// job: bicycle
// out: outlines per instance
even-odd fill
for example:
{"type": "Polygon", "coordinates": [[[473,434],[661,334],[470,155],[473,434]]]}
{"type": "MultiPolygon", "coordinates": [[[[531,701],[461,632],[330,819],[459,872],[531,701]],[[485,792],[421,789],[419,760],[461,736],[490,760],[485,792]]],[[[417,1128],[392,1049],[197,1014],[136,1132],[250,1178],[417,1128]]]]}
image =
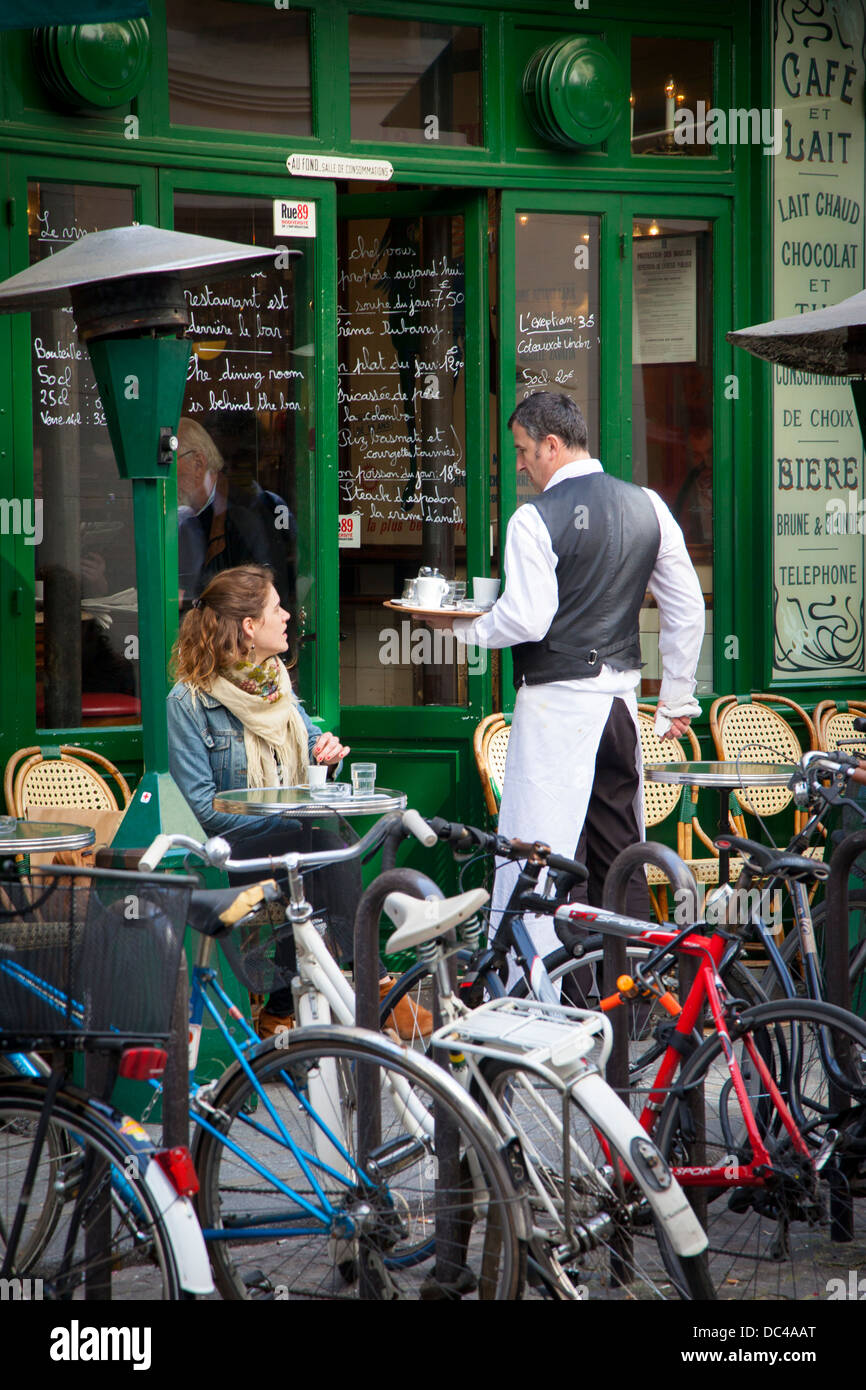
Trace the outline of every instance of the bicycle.
{"type": "Polygon", "coordinates": [[[190,1200],[197,1182],[187,1150],[161,1150],[139,1125],[106,1101],[116,1076],[146,1075],[161,1069],[167,1054],[154,1044],[167,1036],[181,946],[180,930],[189,894],[189,879],[77,868],[45,868],[25,879],[3,880],[0,908],[0,1202],[0,1278],[32,1281],[43,1299],[116,1298],[170,1299],[213,1292],[204,1242],[190,1200]],[[70,1057],[77,1051],[105,1072],[101,1098],[69,1081],[70,1057]],[[52,1052],[53,1065],[14,1054],[22,1047],[52,1052]]]}
{"type": "MultiPolygon", "coordinates": [[[[445,1188],[463,1254],[456,1275],[429,1274],[440,1266],[440,1240],[433,1235],[444,1197],[424,1168],[432,1153],[441,1172],[445,1158],[430,1129],[447,1074],[413,1054],[364,1033],[322,1025],[333,1014],[342,1025],[354,1019],[354,995],[327,949],[303,894],[302,871],[365,854],[399,825],[433,837],[414,812],[385,817],[357,844],[346,849],[287,855],[281,860],[232,861],[224,841],[203,846],[182,836],[163,838],[145,858],[152,864],[171,844],[237,872],[284,868],[289,882],[288,919],[295,938],[298,966],[295,1016],[303,1026],[242,1055],[220,1081],[195,1093],[193,1114],[198,1128],[193,1150],[201,1181],[199,1210],[220,1290],[228,1297],[269,1297],[278,1286],[346,1292],[361,1266],[364,1240],[385,1243],[374,1255],[383,1297],[397,1281],[408,1297],[454,1297],[490,1286],[491,1248],[502,1246],[496,1285],[500,1296],[510,1296],[516,1284],[506,1263],[505,1227],[514,1222],[521,1249],[545,1250],[544,1263],[535,1260],[549,1290],[564,1298],[580,1296],[562,1263],[582,1257],[606,1268],[612,1242],[628,1227],[645,1233],[656,1219],[685,1260],[704,1245],[703,1233],[656,1151],[591,1065],[580,1060],[604,1021],[565,1009],[561,1019],[577,1066],[559,1083],[564,1106],[577,1120],[582,1139],[559,1145],[558,1160],[545,1160],[543,1180],[510,1129],[494,1136],[490,1154],[479,1141],[480,1111],[470,1125],[461,1114],[462,1142],[449,1148],[453,1185],[445,1188]],[[360,1159],[363,1112],[359,1077],[372,1053],[383,1059],[384,1090],[377,1077],[371,1085],[388,1123],[388,1138],[372,1146],[377,1170],[401,1178],[400,1201],[391,1198],[389,1223],[359,1230],[349,1224],[363,1178],[370,1176],[360,1159]],[[556,1183],[564,1164],[582,1197],[579,1233],[556,1219],[563,1193],[548,1200],[548,1233],[528,1232],[523,1215],[526,1182],[556,1183]],[[610,1150],[626,1154],[634,1142],[647,1146],[647,1177],[636,1199],[625,1205],[586,1116],[609,1138],[610,1150]],[[520,1189],[493,1188],[502,1146],[520,1189]],[[253,1131],[280,1159],[257,1163],[244,1141],[253,1131]],[[334,1212],[315,1230],[317,1203],[331,1200],[334,1212]],[[328,1175],[328,1191],[316,1191],[312,1169],[328,1175]],[[344,1222],[335,1240],[334,1211],[344,1222]]],[[[631,1261],[629,1270],[651,1296],[669,1297],[672,1279],[655,1252],[654,1262],[631,1261]]],[[[487,895],[476,891],[442,906],[452,922],[472,913],[487,895]]],[[[688,1271],[677,1275],[676,1292],[692,1293],[688,1271]]],[[[429,880],[415,875],[417,891],[436,890],[429,880]]],[[[452,1112],[466,1095],[448,1092],[452,1112]]],[[[265,949],[277,955],[278,933],[265,949]]]]}
{"type": "MultiPolygon", "coordinates": [[[[672,1002],[673,1031],[657,1040],[662,1059],[653,1078],[642,1083],[641,1126],[654,1137],[683,1189],[704,1195],[709,1251],[701,1258],[706,1289],[724,1297],[754,1295],[758,1269],[775,1267],[777,1296],[819,1296],[825,1292],[827,1273],[839,1259],[833,1245],[847,1222],[856,1241],[845,1259],[866,1251],[866,1215],[851,1197],[863,1189],[863,1161],[866,1150],[866,1025],[853,1015],[817,1000],[787,999],[747,1007],[730,993],[719,968],[737,937],[737,927],[715,926],[706,935],[699,922],[672,932],[605,909],[547,903],[559,933],[569,945],[575,927],[645,943],[652,953],[604,1004],[610,1009],[668,995],[664,972],[673,960],[691,959],[697,974],[684,1000],[672,1002]],[[703,1016],[708,1006],[712,1031],[706,1035],[703,1016]]],[[[806,882],[824,867],[809,859],[780,853],[767,872],[806,882]]],[[[647,846],[637,845],[623,852],[612,867],[607,885],[613,893],[643,859],[647,846]]],[[[544,910],[544,899],[534,895],[531,910],[544,910]]],[[[647,1071],[644,1057],[638,1075],[647,1071]]]]}
{"type": "MultiPolygon", "coordinates": [[[[235,890],[227,890],[223,916],[190,922],[204,932],[194,965],[190,1007],[191,1028],[196,1035],[206,1013],[215,1023],[236,1059],[218,1080],[191,1085],[193,1155],[201,1186],[197,1204],[219,1291],[229,1299],[322,1298],[516,1298],[523,1283],[523,1202],[513,1187],[493,1129],[475,1105],[442,1069],[354,1026],[354,993],[324,942],[325,926],[303,897],[303,871],[371,854],[401,815],[391,812],[349,848],[235,862],[225,840],[200,843],[183,836],[158,837],[141,862],[154,865],[172,847],[232,871],[286,873],[290,890],[289,921],[275,924],[249,920],[235,890]],[[286,982],[276,964],[286,933],[294,936],[298,971],[295,1016],[301,1026],[261,1043],[221,987],[211,958],[217,935],[236,974],[254,994],[286,982]],[[233,1037],[227,1018],[242,1037],[233,1037]]],[[[407,811],[401,821],[430,838],[419,818],[407,811]]]]}

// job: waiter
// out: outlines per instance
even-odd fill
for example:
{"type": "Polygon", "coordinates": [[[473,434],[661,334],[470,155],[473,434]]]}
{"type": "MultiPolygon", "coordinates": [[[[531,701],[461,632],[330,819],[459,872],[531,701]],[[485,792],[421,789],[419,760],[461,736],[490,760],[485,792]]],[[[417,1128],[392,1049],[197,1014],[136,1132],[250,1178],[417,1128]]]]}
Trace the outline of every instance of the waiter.
{"type": "MultiPolygon", "coordinates": [[[[494,648],[512,647],[516,694],[498,827],[504,836],[547,842],[557,852],[583,860],[589,869],[588,901],[599,906],[609,864],[623,848],[643,838],[641,757],[635,691],[640,678],[639,612],[647,589],[654,595],[659,611],[659,647],[663,670],[656,726],[662,736],[679,737],[701,708],[694,698],[695,674],[704,632],[704,601],[680,528],[665,503],[654,492],[609,476],[587,450],[587,430],[581,408],[566,394],[539,392],[524,398],[508,421],[515,444],[518,473],[525,473],[539,496],[518,508],[507,527],[504,560],[507,585],[492,611],[475,620],[457,619],[453,627],[459,641],[494,648]]],[[[537,950],[544,955],[559,945],[550,918],[527,919],[537,950]]],[[[495,912],[506,906],[518,869],[507,864],[497,871],[493,897],[495,912]]],[[[648,918],[648,896],[642,872],[629,885],[628,913],[648,918]]]]}

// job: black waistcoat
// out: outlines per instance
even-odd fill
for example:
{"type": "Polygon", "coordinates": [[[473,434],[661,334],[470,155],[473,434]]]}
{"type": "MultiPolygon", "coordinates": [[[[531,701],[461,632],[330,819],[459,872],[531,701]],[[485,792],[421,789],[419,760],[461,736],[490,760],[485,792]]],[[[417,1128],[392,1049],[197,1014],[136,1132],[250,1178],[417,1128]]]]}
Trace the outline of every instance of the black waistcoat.
{"type": "Polygon", "coordinates": [[[660,545],[660,530],[653,503],[641,488],[598,471],[581,477],[565,479],[527,504],[536,507],[548,531],[557,560],[558,608],[549,630],[541,641],[516,644],[512,649],[515,686],[597,676],[604,662],[618,671],[640,668],[639,612],[660,545]]]}

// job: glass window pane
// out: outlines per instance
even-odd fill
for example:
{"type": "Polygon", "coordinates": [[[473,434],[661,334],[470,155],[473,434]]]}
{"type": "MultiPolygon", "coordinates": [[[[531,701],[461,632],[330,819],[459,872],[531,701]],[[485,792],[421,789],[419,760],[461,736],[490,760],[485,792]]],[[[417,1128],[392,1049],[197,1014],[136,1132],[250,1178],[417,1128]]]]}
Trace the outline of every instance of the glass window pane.
{"type": "MultiPolygon", "coordinates": [[[[78,339],[71,309],[43,310],[31,314],[34,472],[34,496],[42,508],[34,516],[36,583],[36,728],[62,728],[94,723],[138,723],[140,718],[136,583],[131,482],[120,479],[87,349],[78,339]]],[[[87,232],[131,224],[135,216],[132,190],[33,181],[28,187],[28,228],[31,265],[60,250],[87,232]]]]}
{"type": "MultiPolygon", "coordinates": [[[[713,495],[712,229],[709,221],[639,217],[633,223],[633,481],[656,490],[671,509],[681,527],[707,603],[706,633],[697,675],[697,693],[712,691],[713,495]]],[[[653,601],[646,601],[642,614],[643,695],[659,693],[658,614],[653,601]]]]}
{"type": "Polygon", "coordinates": [[[349,17],[351,132],[353,140],[392,141],[437,145],[482,145],[483,139],[481,120],[481,32],[478,28],[412,21],[353,16],[349,17]]]}
{"type": "MultiPolygon", "coordinates": [[[[603,458],[599,436],[599,217],[527,211],[516,214],[516,282],[515,289],[516,373],[515,403],[537,390],[563,391],[579,404],[587,421],[589,453],[603,458]]],[[[518,474],[518,505],[534,495],[528,479],[518,474]]],[[[513,450],[506,439],[506,468],[513,464],[513,450]]]]}
{"type": "MultiPolygon", "coordinates": [[[[257,563],[272,566],[284,607],[290,612],[288,659],[292,676],[302,695],[311,699],[315,689],[315,627],[312,588],[316,544],[313,482],[315,465],[314,400],[314,239],[291,239],[291,258],[278,252],[261,269],[188,290],[193,347],[179,433],[178,466],[179,576],[182,608],[188,605],[216,573],[241,563],[257,563]]],[[[175,194],[175,228],[179,231],[257,245],[274,244],[271,200],[182,192],[175,194]]]]}
{"type": "Polygon", "coordinates": [[[287,7],[242,3],[237,0],[210,0],[206,6],[198,0],[167,0],[168,74],[171,124],[284,135],[311,135],[311,107],[309,15],[287,7]]]}
{"type": "Polygon", "coordinates": [[[341,698],[342,704],[464,704],[467,698],[465,647],[458,647],[449,633],[435,632],[382,607],[383,601],[402,595],[404,582],[426,564],[449,579],[466,580],[465,464],[465,279],[462,217],[439,214],[410,218],[348,219],[342,226],[338,277],[341,698]]]}
{"type": "Polygon", "coordinates": [[[634,36],[631,43],[632,153],[644,155],[695,155],[706,157],[716,154],[716,146],[706,138],[715,139],[717,129],[702,119],[713,106],[713,42],[709,40],[634,36]],[[693,118],[690,125],[682,115],[676,120],[676,111],[688,111],[693,118]],[[674,132],[681,125],[681,135],[689,138],[677,141],[674,132]]]}

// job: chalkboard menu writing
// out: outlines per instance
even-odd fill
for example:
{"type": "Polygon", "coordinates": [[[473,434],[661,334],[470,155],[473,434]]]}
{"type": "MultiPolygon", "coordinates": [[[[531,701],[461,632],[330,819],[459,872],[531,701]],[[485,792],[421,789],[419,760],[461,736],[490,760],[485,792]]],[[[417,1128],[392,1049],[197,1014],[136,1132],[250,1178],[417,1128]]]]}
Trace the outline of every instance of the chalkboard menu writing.
{"type": "Polygon", "coordinates": [[[340,512],[361,512],[362,544],[387,540],[419,545],[424,527],[449,527],[465,541],[465,481],[463,343],[465,289],[462,257],[453,251],[451,218],[425,218],[423,238],[420,221],[350,221],[349,242],[338,280],[340,512]]]}
{"type": "MultiPolygon", "coordinates": [[[[598,457],[601,447],[598,428],[599,368],[598,217],[532,212],[517,213],[515,227],[516,249],[516,278],[515,293],[516,403],[538,389],[569,394],[583,409],[589,432],[589,451],[598,457]]],[[[523,475],[518,475],[518,502],[533,494],[531,486],[523,475]]]]}

